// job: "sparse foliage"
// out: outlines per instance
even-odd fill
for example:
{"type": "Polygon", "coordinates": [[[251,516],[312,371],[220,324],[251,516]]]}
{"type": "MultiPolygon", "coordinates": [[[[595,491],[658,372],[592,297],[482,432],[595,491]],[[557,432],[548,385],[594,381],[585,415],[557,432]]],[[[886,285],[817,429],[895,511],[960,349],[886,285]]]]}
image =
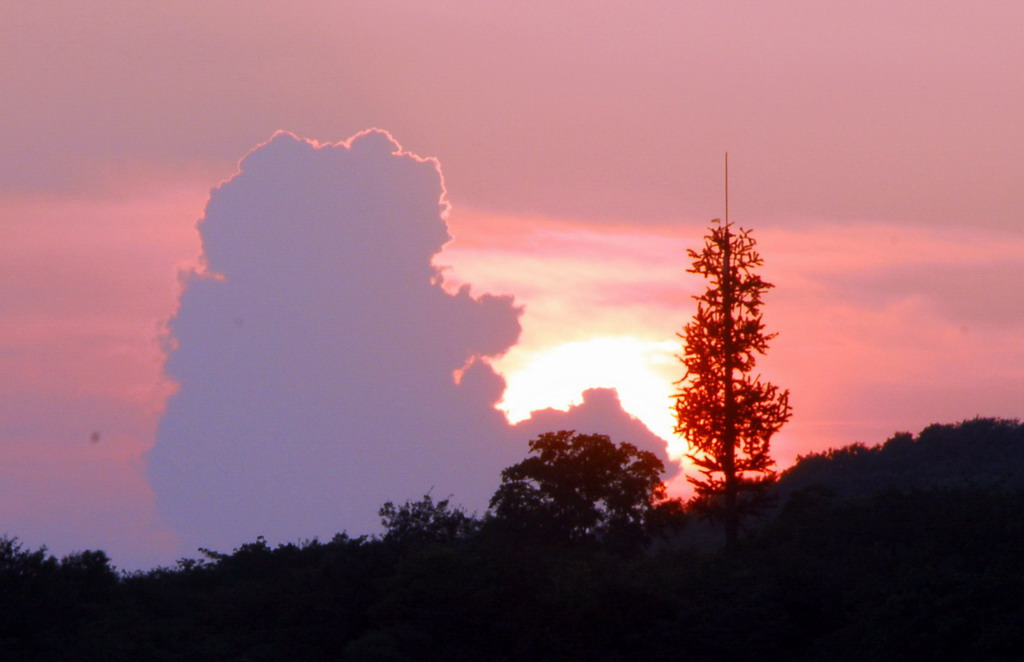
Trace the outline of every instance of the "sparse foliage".
{"type": "Polygon", "coordinates": [[[725,525],[727,545],[736,542],[740,518],[763,507],[767,487],[775,477],[769,442],[791,415],[787,392],[753,375],[757,355],[765,353],[774,334],[766,334],[760,310],[763,294],[772,287],[754,271],[764,263],[748,230],[735,231],[715,218],[700,252],[687,251],[694,264],[688,271],[709,280],[707,291],[695,297],[698,311],[679,336],[685,343],[681,360],[686,370],[675,396],[676,433],[685,436],[691,450],[688,456],[700,470],[700,477],[687,477],[696,490],[695,507],[725,525]]]}
{"type": "Polygon", "coordinates": [[[448,543],[469,538],[479,529],[480,522],[457,506],[451,506],[449,498],[434,502],[430,495],[426,493],[421,500],[397,506],[392,502],[386,502],[378,512],[385,530],[384,541],[407,544],[448,543]]]}

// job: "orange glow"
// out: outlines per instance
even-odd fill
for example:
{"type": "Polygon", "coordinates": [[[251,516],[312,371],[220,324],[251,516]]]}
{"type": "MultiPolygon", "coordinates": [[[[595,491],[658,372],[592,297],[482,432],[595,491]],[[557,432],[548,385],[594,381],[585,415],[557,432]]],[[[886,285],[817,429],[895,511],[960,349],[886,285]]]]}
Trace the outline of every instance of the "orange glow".
{"type": "Polygon", "coordinates": [[[548,408],[564,410],[581,402],[583,390],[606,386],[617,390],[624,409],[665,440],[670,458],[682,458],[686,444],[673,434],[674,422],[671,397],[681,367],[675,356],[680,346],[674,335],[689,309],[690,296],[701,284],[685,272],[685,248],[701,239],[676,230],[661,229],[638,231],[622,227],[586,227],[569,222],[532,218],[502,218],[455,207],[448,218],[454,240],[437,260],[446,266],[445,279],[451,288],[468,282],[481,291],[515,294],[517,302],[525,305],[521,341],[492,365],[507,379],[506,395],[499,405],[513,423],[529,417],[531,411],[548,408]]]}
{"type": "Polygon", "coordinates": [[[4,3],[0,74],[6,102],[0,145],[0,433],[0,511],[10,532],[55,546],[72,519],[105,548],[112,498],[92,498],[89,476],[125,471],[120,499],[149,504],[141,462],[169,390],[158,336],[177,305],[176,267],[194,260],[200,248],[195,226],[213,186],[231,176],[242,153],[279,128],[328,143],[374,125],[386,128],[413,152],[437,157],[444,170],[452,241],[437,258],[448,286],[471,284],[474,293],[511,293],[524,308],[521,341],[494,363],[509,385],[503,405],[515,419],[534,407],[566,407],[588,386],[614,385],[625,407],[659,434],[669,434],[672,381],[680,377],[678,329],[691,317],[702,283],[684,271],[709,219],[722,213],[721,152],[731,150],[731,219],[755,230],[772,290],[764,306],[766,326],[779,334],[759,368],[770,381],[791,390],[794,417],[772,443],[781,469],[800,454],[976,416],[1020,417],[1024,380],[1023,142],[1024,88],[1016,84],[1024,57],[1024,3],[923,3],[802,3],[784,7],[751,3],[593,3],[585,13],[571,3],[306,3],[300,12],[283,3],[253,3],[250,11],[188,0],[142,5],[129,13],[111,2],[74,14],[58,3],[4,3]],[[44,502],[44,493],[75,507],[74,515],[36,529],[9,504],[44,502]]]}
{"type": "Polygon", "coordinates": [[[528,418],[532,411],[547,408],[566,409],[581,402],[583,390],[596,387],[608,387],[617,389],[624,409],[644,422],[651,431],[669,441],[669,455],[677,459],[685,450],[673,435],[674,422],[667,393],[671,393],[671,371],[676,369],[675,344],[670,341],[654,342],[627,336],[615,337],[601,337],[530,351],[512,352],[495,366],[506,376],[507,386],[504,398],[499,405],[513,423],[528,418]]]}
{"type": "MultiPolygon", "coordinates": [[[[990,302],[975,298],[978,314],[974,321],[955,322],[968,311],[940,308],[966,299],[967,283],[952,282],[946,289],[909,294],[900,288],[928,288],[930,277],[907,284],[890,282],[888,273],[937,274],[954,269],[976,279],[985,277],[986,269],[1013,269],[1024,249],[1024,242],[1012,233],[939,230],[865,222],[849,225],[830,225],[821,220],[753,227],[766,262],[763,275],[777,287],[768,294],[764,315],[769,329],[780,333],[758,368],[771,381],[791,390],[795,416],[774,441],[773,454],[780,468],[789,467],[799,454],[858,441],[881,441],[896,429],[915,429],[936,421],[1015,412],[1012,394],[1022,378],[1012,367],[1024,359],[1018,351],[1007,357],[1006,348],[1018,347],[1012,327],[988,321],[1015,315],[1006,305],[1009,294],[982,288],[990,302]],[[949,374],[969,375],[979,381],[978,397],[960,398],[949,374]],[[981,365],[1005,385],[999,400],[983,396],[981,365]],[[884,388],[899,396],[882,396],[884,388]]],[[[455,239],[440,256],[449,284],[471,283],[482,291],[512,293],[525,308],[521,342],[494,364],[509,384],[502,406],[515,421],[542,407],[567,408],[588,387],[607,386],[618,388],[624,408],[665,439],[674,458],[685,452],[685,443],[671,435],[670,397],[683,368],[672,356],[682,348],[675,334],[695,311],[691,296],[703,285],[687,272],[686,248],[698,245],[704,228],[701,223],[635,230],[535,218],[496,217],[454,206],[449,222],[455,239]]],[[[1019,281],[1005,280],[1004,287],[1020,289],[1019,281]]]]}

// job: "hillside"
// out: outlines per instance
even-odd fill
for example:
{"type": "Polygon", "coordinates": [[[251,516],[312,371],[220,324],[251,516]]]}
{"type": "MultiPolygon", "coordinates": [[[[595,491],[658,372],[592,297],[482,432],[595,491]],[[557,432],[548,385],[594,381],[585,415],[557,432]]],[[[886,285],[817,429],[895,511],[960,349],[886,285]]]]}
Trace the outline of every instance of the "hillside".
{"type": "Polygon", "coordinates": [[[118,573],[102,551],[83,552],[60,559],[0,536],[0,659],[25,660],[406,660],[706,660],[1011,660],[1024,651],[1024,565],[1024,489],[1020,489],[1024,427],[1017,421],[979,419],[951,425],[932,425],[916,436],[898,434],[874,449],[858,445],[804,457],[781,477],[779,515],[751,528],[735,549],[684,544],[625,550],[598,538],[582,544],[556,540],[529,528],[512,532],[431,499],[381,509],[387,534],[376,537],[337,537],[271,547],[262,538],[224,554],[202,549],[203,557],[146,572],[118,573]]]}
{"type": "Polygon", "coordinates": [[[795,465],[781,474],[776,489],[781,504],[793,494],[812,487],[825,488],[828,492],[844,498],[870,495],[884,490],[981,489],[1008,491],[1024,489],[1024,425],[1016,420],[978,418],[954,424],[932,424],[915,436],[905,432],[897,433],[882,444],[872,447],[860,443],[801,457],[795,465]]]}

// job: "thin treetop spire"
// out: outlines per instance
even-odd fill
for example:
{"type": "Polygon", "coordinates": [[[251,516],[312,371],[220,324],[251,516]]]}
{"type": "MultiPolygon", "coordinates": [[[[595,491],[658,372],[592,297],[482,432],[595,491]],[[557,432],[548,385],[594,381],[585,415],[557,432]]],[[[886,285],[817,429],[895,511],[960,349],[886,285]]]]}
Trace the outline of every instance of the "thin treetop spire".
{"type": "Polygon", "coordinates": [[[728,153],[726,150],[724,164],[725,162],[725,224],[727,229],[729,224],[729,200],[728,177],[728,153]]]}

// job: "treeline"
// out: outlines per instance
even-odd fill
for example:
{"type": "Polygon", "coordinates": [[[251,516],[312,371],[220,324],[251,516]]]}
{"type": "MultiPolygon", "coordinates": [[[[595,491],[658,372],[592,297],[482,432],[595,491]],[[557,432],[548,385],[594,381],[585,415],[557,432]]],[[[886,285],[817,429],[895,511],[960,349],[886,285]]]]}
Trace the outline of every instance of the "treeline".
{"type": "Polygon", "coordinates": [[[1024,425],[1014,420],[979,418],[950,425],[932,424],[915,436],[906,432],[897,433],[881,445],[870,447],[860,443],[802,457],[781,475],[777,485],[777,494],[784,498],[796,491],[815,485],[826,486],[838,495],[853,496],[889,489],[931,489],[935,488],[1024,490],[1024,425]]]}
{"type": "MultiPolygon", "coordinates": [[[[613,504],[598,488],[601,466],[613,472],[636,467],[634,477],[649,476],[649,459],[627,446],[580,441],[580,435],[548,436],[545,448],[502,474],[507,514],[477,517],[433,498],[382,507],[383,535],[271,546],[260,538],[227,554],[204,550],[202,558],[180,560],[176,567],[119,575],[102,552],[85,552],[59,560],[7,538],[0,545],[0,658],[16,660],[735,660],[759,658],[797,660],[1018,659],[1024,643],[1024,490],[1002,478],[982,481],[968,464],[934,478],[970,445],[979,467],[1004,450],[1000,473],[1014,472],[1024,426],[1012,421],[978,420],[951,426],[932,426],[916,437],[898,435],[877,450],[855,446],[805,458],[779,480],[780,504],[772,517],[751,526],[733,549],[705,545],[704,525],[653,498],[613,504]],[[907,478],[894,486],[880,479],[850,488],[850,473],[870,469],[879,475],[907,478]],[[900,464],[909,452],[933,478],[915,484],[900,464]],[[565,510],[586,488],[599,490],[565,510]]],[[[653,494],[650,485],[634,494],[653,494]]]]}

